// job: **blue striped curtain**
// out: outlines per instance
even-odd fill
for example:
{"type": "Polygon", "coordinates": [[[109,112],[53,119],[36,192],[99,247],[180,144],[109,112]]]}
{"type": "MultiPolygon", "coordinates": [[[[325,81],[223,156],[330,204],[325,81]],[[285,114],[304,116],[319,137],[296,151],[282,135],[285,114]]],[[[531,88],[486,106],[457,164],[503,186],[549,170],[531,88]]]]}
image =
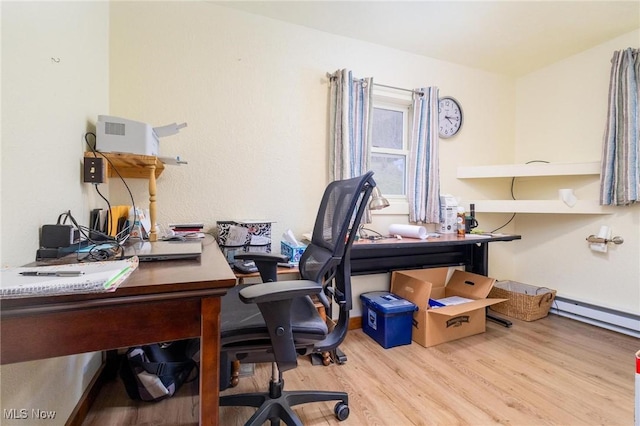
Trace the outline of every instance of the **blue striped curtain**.
{"type": "Polygon", "coordinates": [[[440,203],[439,194],[440,190],[439,171],[439,143],[438,120],[438,105],[439,91],[437,87],[429,87],[415,90],[413,98],[413,124],[409,164],[408,192],[409,212],[409,221],[416,223],[440,223],[440,203]]]}
{"type": "Polygon", "coordinates": [[[369,151],[371,134],[372,94],[373,78],[354,79],[351,71],[344,69],[335,72],[330,79],[330,137],[331,141],[330,162],[333,166],[331,176],[332,180],[346,179],[362,175],[368,171],[370,162],[370,155],[369,151]]]}
{"type": "Polygon", "coordinates": [[[614,52],[610,78],[608,115],[604,138],[601,170],[600,205],[628,205],[640,201],[639,195],[640,191],[639,126],[640,70],[639,49],[628,49],[614,52]]]}
{"type": "MultiPolygon", "coordinates": [[[[371,77],[360,79],[354,79],[350,70],[343,69],[335,72],[330,78],[330,150],[331,180],[340,180],[360,176],[368,171],[370,166],[370,151],[373,79],[371,77]]],[[[362,223],[371,223],[371,212],[366,209],[362,219],[362,223]]]]}

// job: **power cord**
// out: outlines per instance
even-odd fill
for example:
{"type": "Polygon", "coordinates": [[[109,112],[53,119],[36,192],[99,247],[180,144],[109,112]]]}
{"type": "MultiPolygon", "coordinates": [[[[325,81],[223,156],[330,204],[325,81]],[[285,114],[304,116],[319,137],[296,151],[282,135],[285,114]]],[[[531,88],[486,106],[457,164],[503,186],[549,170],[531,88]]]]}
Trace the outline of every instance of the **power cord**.
{"type": "Polygon", "coordinates": [[[127,239],[128,235],[122,239],[113,237],[104,233],[79,224],[70,211],[68,211],[59,215],[58,220],[58,224],[64,224],[69,220],[78,231],[85,241],[92,245],[88,253],[85,257],[80,258],[80,250],[76,252],[78,261],[101,261],[108,260],[115,257],[121,250],[122,243],[127,239]],[[99,236],[105,240],[96,241],[92,235],[99,236]]]}
{"type": "MultiPolygon", "coordinates": [[[[106,156],[101,152],[96,150],[97,140],[96,134],[92,132],[87,132],[84,137],[86,144],[96,158],[100,154],[105,159],[116,173],[124,185],[127,190],[132,203],[133,213],[133,223],[126,228],[127,234],[130,232],[137,219],[137,211],[135,201],[131,191],[126,181],[122,176],[119,171],[107,156],[106,156]],[[89,135],[93,136],[94,143],[92,145],[89,141],[88,137],[89,135]]],[[[94,184],[97,193],[107,204],[109,213],[111,212],[111,206],[109,202],[98,189],[98,184],[94,184]]],[[[107,217],[107,229],[111,230],[111,214],[108,214],[107,217]]]]}
{"type": "Polygon", "coordinates": [[[368,228],[365,228],[361,225],[358,230],[358,238],[361,239],[376,240],[385,239],[389,237],[387,237],[376,231],[368,228]],[[366,231],[374,233],[376,235],[369,235],[366,231]]]}
{"type": "MultiPolygon", "coordinates": [[[[505,223],[499,227],[491,231],[491,233],[494,233],[501,229],[505,227],[510,223],[511,223],[516,216],[517,213],[513,213],[510,219],[505,223]]],[[[516,178],[517,177],[512,177],[510,190],[511,196],[513,200],[517,200],[514,194],[514,186],[516,178]]],[[[538,162],[541,163],[549,163],[549,161],[543,160],[532,160],[527,162],[524,164],[529,164],[538,162]]]]}

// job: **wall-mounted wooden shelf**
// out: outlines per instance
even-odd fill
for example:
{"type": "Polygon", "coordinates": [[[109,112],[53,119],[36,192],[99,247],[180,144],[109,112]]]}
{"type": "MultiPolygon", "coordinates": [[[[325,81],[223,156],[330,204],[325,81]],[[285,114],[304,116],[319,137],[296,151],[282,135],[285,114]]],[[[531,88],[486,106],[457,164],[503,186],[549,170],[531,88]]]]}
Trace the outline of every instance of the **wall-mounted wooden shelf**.
{"type": "MultiPolygon", "coordinates": [[[[118,177],[117,172],[113,170],[114,166],[123,177],[132,178],[149,178],[150,169],[154,167],[154,177],[157,179],[163,171],[165,167],[163,163],[155,156],[119,153],[99,153],[98,156],[105,156],[110,162],[107,167],[108,177],[118,177]]],[[[93,152],[87,152],[84,157],[93,157],[93,152]]]]}
{"type": "Polygon", "coordinates": [[[157,193],[156,180],[161,174],[165,167],[158,157],[154,156],[120,153],[106,153],[102,152],[95,154],[92,152],[85,152],[85,157],[94,158],[96,155],[107,159],[106,165],[107,175],[109,177],[137,178],[148,179],[149,183],[149,214],[151,225],[151,229],[149,233],[149,241],[157,241],[157,224],[156,220],[157,216],[156,195],[157,193]]]}

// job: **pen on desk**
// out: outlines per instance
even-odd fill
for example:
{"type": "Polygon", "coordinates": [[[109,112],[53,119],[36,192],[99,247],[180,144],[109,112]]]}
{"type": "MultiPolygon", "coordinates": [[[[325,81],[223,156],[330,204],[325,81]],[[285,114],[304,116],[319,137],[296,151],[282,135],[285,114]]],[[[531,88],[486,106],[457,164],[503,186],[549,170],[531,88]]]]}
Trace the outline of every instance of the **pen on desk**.
{"type": "Polygon", "coordinates": [[[68,277],[79,276],[85,273],[81,271],[47,271],[49,272],[41,271],[26,271],[24,272],[20,272],[20,275],[27,276],[49,276],[64,277],[68,277]]]}

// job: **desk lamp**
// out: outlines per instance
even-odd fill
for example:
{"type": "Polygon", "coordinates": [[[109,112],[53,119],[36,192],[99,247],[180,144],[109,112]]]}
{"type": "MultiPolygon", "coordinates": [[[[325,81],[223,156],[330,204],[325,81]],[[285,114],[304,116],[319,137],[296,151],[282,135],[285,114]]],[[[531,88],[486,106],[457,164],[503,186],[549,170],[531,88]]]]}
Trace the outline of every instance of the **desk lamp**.
{"type": "MultiPolygon", "coordinates": [[[[372,192],[371,199],[368,206],[369,210],[380,210],[385,208],[390,205],[389,201],[384,197],[382,196],[381,192],[377,186],[374,187],[372,192]]],[[[358,238],[373,240],[385,238],[381,234],[376,231],[364,228],[364,224],[360,224],[358,230],[358,238]],[[366,230],[374,232],[378,235],[376,236],[369,236],[366,231],[366,230]]]]}
{"type": "Polygon", "coordinates": [[[380,210],[385,208],[390,205],[389,201],[384,197],[382,196],[381,192],[377,186],[373,188],[371,199],[369,206],[369,210],[380,210]]]}

